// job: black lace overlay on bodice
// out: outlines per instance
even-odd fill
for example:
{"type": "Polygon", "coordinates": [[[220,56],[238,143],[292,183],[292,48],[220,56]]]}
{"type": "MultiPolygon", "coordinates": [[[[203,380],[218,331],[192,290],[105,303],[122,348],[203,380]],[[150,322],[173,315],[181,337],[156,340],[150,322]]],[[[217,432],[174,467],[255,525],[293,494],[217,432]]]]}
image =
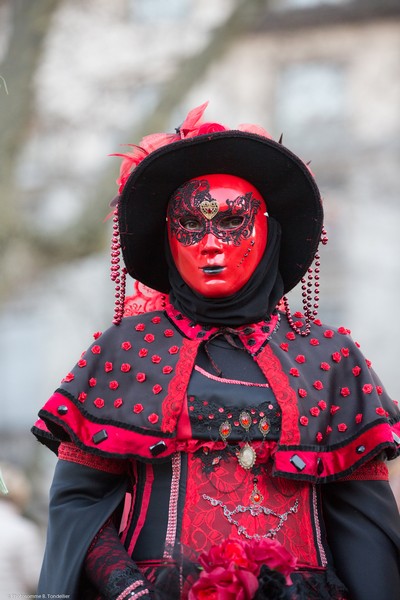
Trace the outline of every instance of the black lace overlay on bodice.
{"type": "MultiPolygon", "coordinates": [[[[241,396],[241,404],[222,405],[218,400],[203,400],[204,395],[189,395],[188,400],[190,420],[194,439],[198,439],[214,441],[221,441],[222,439],[219,429],[223,423],[228,422],[231,426],[231,431],[228,442],[237,442],[251,440],[277,440],[279,436],[281,420],[281,415],[276,402],[267,401],[257,405],[255,396],[254,401],[247,404],[246,400],[252,400],[249,388],[245,388],[245,392],[241,396]],[[240,416],[244,411],[251,415],[252,421],[250,428],[246,430],[240,425],[240,416]],[[268,420],[269,430],[264,436],[259,428],[259,424],[264,417],[268,420]]],[[[192,380],[203,377],[200,373],[196,373],[192,380]]],[[[195,381],[193,387],[200,382],[195,381]]],[[[227,397],[230,391],[226,389],[227,397]]]]}

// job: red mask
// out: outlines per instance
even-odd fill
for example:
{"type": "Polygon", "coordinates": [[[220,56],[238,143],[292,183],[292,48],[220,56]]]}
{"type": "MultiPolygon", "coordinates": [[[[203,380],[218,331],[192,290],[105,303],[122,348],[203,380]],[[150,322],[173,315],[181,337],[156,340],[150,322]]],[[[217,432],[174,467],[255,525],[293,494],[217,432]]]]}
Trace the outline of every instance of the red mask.
{"type": "Polygon", "coordinates": [[[260,261],[266,247],[268,230],[265,203],[257,189],[250,183],[236,176],[224,174],[210,174],[188,181],[175,192],[168,205],[168,237],[173,259],[182,278],[194,291],[206,297],[222,297],[232,295],[243,287],[250,278],[260,261]]]}

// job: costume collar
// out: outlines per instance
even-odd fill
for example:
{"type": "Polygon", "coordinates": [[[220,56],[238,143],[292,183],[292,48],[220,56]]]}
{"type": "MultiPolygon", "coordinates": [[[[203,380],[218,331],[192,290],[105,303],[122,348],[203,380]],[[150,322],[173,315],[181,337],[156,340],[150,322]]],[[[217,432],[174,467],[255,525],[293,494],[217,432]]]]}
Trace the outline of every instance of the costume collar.
{"type": "Polygon", "coordinates": [[[213,337],[220,332],[229,335],[237,335],[246,350],[251,354],[256,354],[278,328],[280,321],[280,313],[273,314],[268,320],[264,320],[254,324],[246,324],[239,327],[232,328],[224,326],[220,327],[205,326],[192,321],[182,313],[176,309],[172,304],[168,304],[165,309],[166,315],[173,323],[178,330],[186,337],[191,340],[198,340],[205,341],[213,337]]]}

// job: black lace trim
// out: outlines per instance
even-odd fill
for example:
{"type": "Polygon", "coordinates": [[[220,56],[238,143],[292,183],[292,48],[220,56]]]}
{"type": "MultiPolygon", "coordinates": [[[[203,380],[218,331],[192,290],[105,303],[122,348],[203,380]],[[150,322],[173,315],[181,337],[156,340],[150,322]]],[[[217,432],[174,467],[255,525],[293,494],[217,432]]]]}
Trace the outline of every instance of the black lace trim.
{"type": "MultiPolygon", "coordinates": [[[[86,556],[85,561],[85,572],[92,585],[99,591],[100,597],[106,600],[116,600],[120,594],[124,592],[131,585],[138,581],[142,581],[144,585],[138,585],[134,592],[148,588],[147,583],[143,575],[129,556],[121,542],[116,529],[110,518],[100,530],[94,539],[86,556]]],[[[146,594],[142,596],[142,600],[148,600],[152,597],[146,594]]],[[[127,591],[127,599],[130,595],[127,591]]]]}
{"type": "MultiPolygon", "coordinates": [[[[116,570],[111,573],[106,587],[107,589],[107,594],[106,598],[112,600],[116,600],[121,593],[131,585],[137,581],[143,581],[143,576],[134,565],[129,565],[122,570],[116,570]]],[[[142,585],[135,588],[135,592],[145,589],[145,586],[142,585]]],[[[145,600],[151,596],[144,594],[141,598],[145,600]]],[[[129,595],[127,595],[128,599],[129,595]]]]}
{"type": "Polygon", "coordinates": [[[189,411],[189,416],[194,439],[208,439],[211,441],[220,441],[221,439],[219,428],[227,420],[231,426],[232,430],[229,436],[229,442],[235,441],[262,440],[264,437],[259,429],[259,422],[265,417],[268,421],[270,428],[264,439],[273,440],[278,440],[281,426],[281,414],[275,402],[271,403],[270,401],[264,402],[256,407],[238,407],[234,405],[223,407],[223,413],[219,404],[213,401],[207,401],[207,404],[196,396],[191,395],[188,399],[189,411]],[[244,411],[249,413],[253,421],[247,432],[240,424],[240,414],[244,411]]]}
{"type": "MultiPolygon", "coordinates": [[[[290,600],[349,600],[348,591],[332,570],[329,569],[321,573],[315,572],[297,572],[292,574],[291,577],[293,584],[289,589],[289,596],[290,600]]],[[[274,596],[260,596],[256,595],[255,600],[270,599],[275,600],[274,596]]],[[[262,577],[266,572],[267,567],[263,567],[261,572],[262,577]]],[[[280,600],[280,596],[276,596],[276,600],[280,600]]],[[[261,578],[259,590],[262,586],[261,578]]],[[[286,599],[285,595],[282,599],[286,599]]]]}

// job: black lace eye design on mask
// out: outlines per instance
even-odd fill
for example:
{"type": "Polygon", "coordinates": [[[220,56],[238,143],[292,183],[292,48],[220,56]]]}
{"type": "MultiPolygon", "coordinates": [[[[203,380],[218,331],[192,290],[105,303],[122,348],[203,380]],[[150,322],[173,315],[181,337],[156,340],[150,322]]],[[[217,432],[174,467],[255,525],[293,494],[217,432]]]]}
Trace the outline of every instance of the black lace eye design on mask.
{"type": "Polygon", "coordinates": [[[226,242],[231,242],[236,246],[240,245],[241,241],[250,237],[254,226],[255,217],[260,206],[260,201],[254,199],[252,191],[243,196],[239,196],[233,200],[226,199],[227,210],[217,214],[211,221],[211,232],[218,238],[226,242]]]}
{"type": "Polygon", "coordinates": [[[176,191],[169,202],[167,215],[171,231],[178,241],[186,246],[198,243],[206,234],[211,233],[225,242],[240,245],[241,241],[250,237],[254,226],[255,217],[260,206],[260,202],[254,198],[252,192],[248,193],[233,200],[226,199],[228,209],[220,212],[216,211],[212,217],[207,218],[204,213],[208,211],[214,212],[216,201],[212,197],[209,190],[209,184],[207,180],[197,180],[186,182],[176,191]]]}
{"type": "Polygon", "coordinates": [[[209,183],[205,180],[197,180],[187,182],[178,188],[171,198],[168,207],[168,218],[170,229],[173,234],[179,242],[186,246],[196,244],[203,238],[207,231],[207,220],[203,215],[199,207],[202,202],[207,201],[211,203],[212,199],[209,192],[209,183]]]}

